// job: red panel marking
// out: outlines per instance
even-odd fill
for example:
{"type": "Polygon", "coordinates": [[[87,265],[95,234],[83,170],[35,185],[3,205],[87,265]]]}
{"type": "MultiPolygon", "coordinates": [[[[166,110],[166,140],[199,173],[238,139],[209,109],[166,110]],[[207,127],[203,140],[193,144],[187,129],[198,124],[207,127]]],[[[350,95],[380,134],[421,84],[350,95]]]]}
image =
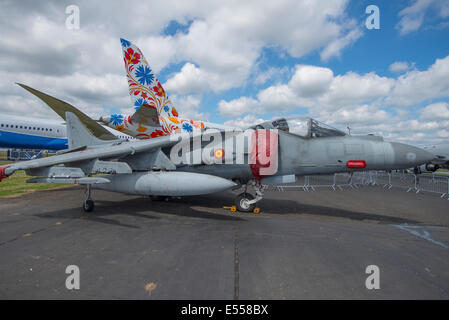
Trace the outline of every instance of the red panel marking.
{"type": "Polygon", "coordinates": [[[361,169],[366,167],[366,161],[364,160],[348,160],[346,164],[348,168],[352,168],[361,169]]]}

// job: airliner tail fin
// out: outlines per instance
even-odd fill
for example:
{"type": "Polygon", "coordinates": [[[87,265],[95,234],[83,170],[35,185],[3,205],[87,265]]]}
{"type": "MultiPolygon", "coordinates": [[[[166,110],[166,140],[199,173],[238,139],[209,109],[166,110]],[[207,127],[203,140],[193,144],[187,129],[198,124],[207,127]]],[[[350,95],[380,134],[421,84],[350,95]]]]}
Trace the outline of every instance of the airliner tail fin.
{"type": "Polygon", "coordinates": [[[142,53],[140,49],[129,41],[124,39],[120,39],[121,43],[125,66],[131,100],[133,105],[137,108],[137,112],[143,108],[145,111],[141,112],[140,116],[150,112],[148,109],[152,109],[156,110],[162,127],[165,133],[168,134],[184,131],[192,131],[193,127],[191,123],[183,121],[177,111],[173,106],[161,84],[142,53]]]}

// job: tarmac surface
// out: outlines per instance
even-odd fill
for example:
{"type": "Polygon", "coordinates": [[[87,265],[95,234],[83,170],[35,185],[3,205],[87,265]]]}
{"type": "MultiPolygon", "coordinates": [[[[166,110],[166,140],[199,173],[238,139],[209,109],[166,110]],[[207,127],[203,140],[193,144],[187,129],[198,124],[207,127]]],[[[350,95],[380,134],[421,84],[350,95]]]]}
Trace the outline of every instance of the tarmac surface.
{"type": "Polygon", "coordinates": [[[430,194],[408,193],[401,189],[385,190],[379,187],[366,187],[355,190],[334,191],[323,189],[314,192],[292,191],[281,192],[269,191],[259,205],[262,210],[260,214],[233,213],[221,207],[233,204],[235,193],[229,192],[157,202],[146,198],[93,190],[96,211],[84,214],[81,207],[85,192],[79,187],[41,191],[10,198],[0,198],[0,299],[7,299],[449,299],[449,201],[430,194]],[[80,271],[80,290],[68,290],[65,286],[68,265],[77,265],[80,271]],[[368,290],[365,285],[368,265],[377,265],[380,272],[380,289],[368,290]]]}

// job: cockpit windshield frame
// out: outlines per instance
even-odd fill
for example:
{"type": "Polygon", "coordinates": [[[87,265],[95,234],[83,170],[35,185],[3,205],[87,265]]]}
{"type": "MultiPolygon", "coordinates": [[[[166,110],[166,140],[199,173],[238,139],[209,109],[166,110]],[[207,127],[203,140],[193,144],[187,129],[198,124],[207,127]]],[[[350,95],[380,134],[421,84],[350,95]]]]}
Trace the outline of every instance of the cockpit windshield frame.
{"type": "Polygon", "coordinates": [[[293,116],[291,117],[287,117],[279,118],[272,120],[264,122],[250,128],[255,129],[276,129],[280,130],[308,139],[325,137],[342,136],[348,135],[342,131],[324,123],[309,117],[303,117],[293,116]],[[296,132],[301,128],[304,132],[303,134],[296,132]]]}

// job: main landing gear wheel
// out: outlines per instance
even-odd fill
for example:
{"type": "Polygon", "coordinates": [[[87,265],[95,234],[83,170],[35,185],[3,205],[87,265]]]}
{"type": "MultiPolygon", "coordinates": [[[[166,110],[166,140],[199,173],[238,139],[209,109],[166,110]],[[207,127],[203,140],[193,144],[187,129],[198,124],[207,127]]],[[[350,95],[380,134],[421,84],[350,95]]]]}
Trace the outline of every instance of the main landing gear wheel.
{"type": "Polygon", "coordinates": [[[248,203],[255,198],[252,194],[248,193],[241,193],[236,197],[235,202],[235,207],[236,205],[238,211],[245,212],[251,212],[253,211],[255,207],[255,203],[248,203]]]}
{"type": "Polygon", "coordinates": [[[252,179],[248,181],[245,185],[243,185],[245,191],[237,196],[235,200],[235,206],[238,211],[245,212],[250,212],[259,213],[260,209],[255,207],[257,202],[263,199],[263,193],[264,189],[259,180],[252,179]],[[248,185],[249,186],[253,187],[255,191],[255,196],[247,192],[248,185]]]}

